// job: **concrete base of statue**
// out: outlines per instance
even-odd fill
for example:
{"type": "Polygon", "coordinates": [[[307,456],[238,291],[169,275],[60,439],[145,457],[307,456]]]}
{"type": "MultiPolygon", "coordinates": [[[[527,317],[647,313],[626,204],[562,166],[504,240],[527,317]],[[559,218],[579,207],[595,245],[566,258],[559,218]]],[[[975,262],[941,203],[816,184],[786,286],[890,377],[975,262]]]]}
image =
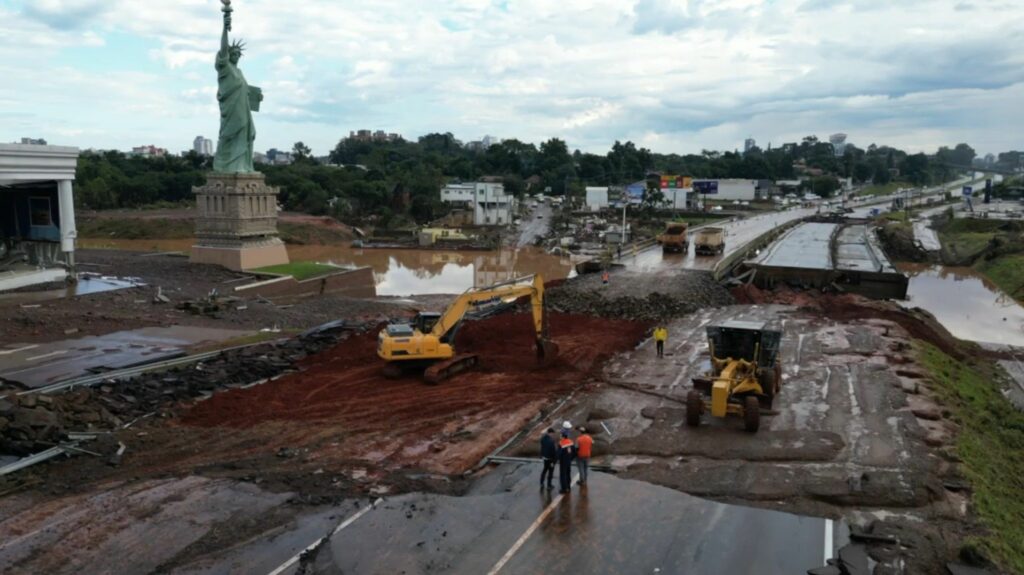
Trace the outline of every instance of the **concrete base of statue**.
{"type": "Polygon", "coordinates": [[[192,248],[190,262],[216,264],[236,271],[289,263],[289,259],[283,242],[279,239],[277,229],[277,188],[266,185],[264,175],[258,172],[246,173],[208,173],[206,185],[193,188],[197,204],[196,243],[192,248]]]}

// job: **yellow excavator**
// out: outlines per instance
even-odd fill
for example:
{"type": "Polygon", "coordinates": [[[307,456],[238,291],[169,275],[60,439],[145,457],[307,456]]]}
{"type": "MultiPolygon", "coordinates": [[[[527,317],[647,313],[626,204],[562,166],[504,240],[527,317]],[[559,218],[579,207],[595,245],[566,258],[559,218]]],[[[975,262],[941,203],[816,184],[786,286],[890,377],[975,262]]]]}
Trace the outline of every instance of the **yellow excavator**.
{"type": "Polygon", "coordinates": [[[764,323],[760,322],[732,320],[707,328],[711,361],[711,371],[704,377],[693,378],[694,389],[686,396],[686,419],[688,426],[700,426],[701,417],[707,410],[715,417],[725,417],[730,414],[742,417],[746,431],[755,432],[759,429],[761,408],[771,409],[773,401],[781,387],[781,365],[779,359],[780,331],[767,329],[764,323]]]}
{"type": "Polygon", "coordinates": [[[543,362],[548,362],[558,356],[558,346],[548,339],[546,310],[544,303],[544,284],[542,276],[538,274],[520,278],[483,288],[471,288],[458,297],[443,313],[419,312],[410,323],[391,323],[381,330],[378,337],[378,356],[386,362],[384,373],[389,377],[399,377],[405,370],[423,369],[425,379],[431,383],[438,383],[457,373],[475,366],[480,358],[475,354],[457,354],[453,346],[456,332],[465,315],[474,308],[510,301],[529,295],[536,337],[537,358],[543,362]]]}

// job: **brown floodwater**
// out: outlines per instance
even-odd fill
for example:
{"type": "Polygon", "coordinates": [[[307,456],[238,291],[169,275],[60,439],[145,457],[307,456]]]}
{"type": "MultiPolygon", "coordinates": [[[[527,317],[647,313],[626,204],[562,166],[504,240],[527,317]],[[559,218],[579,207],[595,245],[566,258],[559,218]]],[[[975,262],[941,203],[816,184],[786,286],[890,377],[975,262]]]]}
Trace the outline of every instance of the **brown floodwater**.
{"type": "Polygon", "coordinates": [[[958,338],[971,341],[1024,346],[1024,307],[974,270],[970,268],[963,268],[904,263],[896,265],[898,269],[909,276],[908,299],[903,305],[910,307],[919,307],[933,314],[942,325],[958,338]]]}
{"type": "MultiPolygon", "coordinates": [[[[287,250],[292,261],[315,261],[346,266],[373,267],[377,293],[382,296],[403,296],[418,294],[460,293],[468,288],[484,286],[521,276],[539,273],[547,281],[567,278],[575,274],[572,259],[548,254],[539,248],[529,247],[488,251],[465,251],[398,249],[364,249],[341,246],[313,245],[288,245],[287,250]]],[[[189,239],[173,240],[89,240],[78,241],[80,248],[120,249],[138,251],[177,251],[188,253],[193,242],[189,239]]]]}

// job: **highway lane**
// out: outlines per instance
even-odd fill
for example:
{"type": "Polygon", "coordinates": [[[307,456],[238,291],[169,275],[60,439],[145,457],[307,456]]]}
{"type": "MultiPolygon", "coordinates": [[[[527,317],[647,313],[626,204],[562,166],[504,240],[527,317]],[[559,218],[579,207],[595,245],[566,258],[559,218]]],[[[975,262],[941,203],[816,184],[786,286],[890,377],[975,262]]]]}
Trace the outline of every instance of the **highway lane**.
{"type": "MultiPolygon", "coordinates": [[[[626,252],[618,262],[630,270],[658,274],[684,269],[710,270],[723,258],[736,251],[761,235],[780,225],[819,213],[819,208],[791,208],[786,210],[769,212],[752,217],[736,220],[719,225],[726,230],[726,248],[724,254],[717,256],[695,256],[691,233],[691,241],[687,254],[663,254],[661,248],[657,245],[634,254],[626,252]]],[[[867,218],[873,208],[883,208],[892,201],[892,197],[869,198],[863,202],[847,204],[855,207],[851,217],[867,218]]],[[[971,183],[971,178],[963,178],[959,180],[925,190],[923,195],[928,196],[944,193],[948,190],[958,190],[960,186],[971,183]]],[[[821,212],[828,211],[823,208],[821,212]]]]}
{"type": "Polygon", "coordinates": [[[695,269],[704,270],[711,269],[724,257],[734,252],[759,236],[780,225],[817,213],[817,208],[797,208],[787,210],[770,212],[751,217],[719,224],[712,223],[707,225],[725,228],[726,233],[724,254],[716,256],[698,256],[694,253],[693,232],[690,232],[690,245],[686,254],[663,254],[660,246],[656,245],[636,254],[624,253],[619,263],[625,265],[627,269],[648,273],[661,273],[683,269],[695,269]]]}
{"type": "MultiPolygon", "coordinates": [[[[581,573],[793,574],[823,565],[826,556],[832,556],[831,521],[714,502],[639,481],[623,480],[607,474],[593,473],[586,489],[575,486],[571,494],[563,497],[537,488],[539,465],[505,464],[482,479],[464,497],[412,494],[390,498],[330,537],[307,568],[309,573],[472,573],[476,574],[581,573]]],[[[283,570],[282,574],[297,572],[295,567],[283,570]]]]}

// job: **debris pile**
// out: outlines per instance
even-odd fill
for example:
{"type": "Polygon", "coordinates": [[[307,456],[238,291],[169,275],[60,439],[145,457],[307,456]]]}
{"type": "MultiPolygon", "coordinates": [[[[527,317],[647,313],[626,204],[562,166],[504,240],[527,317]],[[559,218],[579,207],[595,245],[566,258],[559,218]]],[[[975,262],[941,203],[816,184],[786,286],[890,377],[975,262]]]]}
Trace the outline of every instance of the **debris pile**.
{"type": "Polygon", "coordinates": [[[0,397],[0,453],[19,456],[26,456],[52,447],[66,439],[69,432],[107,431],[121,428],[140,418],[155,415],[169,418],[173,407],[181,403],[209,396],[219,391],[247,386],[293,370],[299,361],[337,343],[350,334],[341,322],[328,329],[314,330],[290,340],[228,351],[203,362],[162,372],[146,373],[130,379],[107,381],[97,386],[74,389],[65,393],[50,395],[38,393],[0,397]]]}
{"type": "Polygon", "coordinates": [[[602,285],[599,277],[595,274],[573,279],[547,292],[548,306],[552,309],[563,312],[642,321],[658,321],[685,315],[706,307],[716,307],[735,303],[728,291],[715,282],[710,274],[699,272],[684,272],[674,277],[649,279],[623,274],[612,274],[611,286],[602,285]]]}

